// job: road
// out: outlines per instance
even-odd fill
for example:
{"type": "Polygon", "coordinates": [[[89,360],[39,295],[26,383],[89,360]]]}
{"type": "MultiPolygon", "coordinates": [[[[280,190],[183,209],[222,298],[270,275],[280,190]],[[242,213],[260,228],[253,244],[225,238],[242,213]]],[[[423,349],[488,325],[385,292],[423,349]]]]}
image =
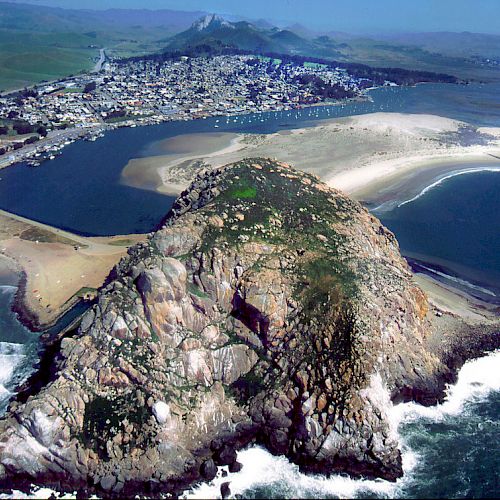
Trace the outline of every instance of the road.
{"type": "Polygon", "coordinates": [[[28,145],[23,146],[23,148],[15,151],[11,151],[0,157],[0,169],[7,167],[14,163],[26,160],[33,151],[44,147],[48,148],[52,146],[59,145],[69,139],[74,140],[79,138],[86,133],[88,133],[93,130],[97,130],[97,126],[93,128],[75,128],[77,127],[61,130],[54,130],[49,132],[46,138],[41,138],[38,142],[28,145]]]}
{"type": "Polygon", "coordinates": [[[106,60],[105,49],[100,49],[100,58],[97,62],[94,68],[94,72],[98,72],[101,71],[103,65],[106,60]]]}

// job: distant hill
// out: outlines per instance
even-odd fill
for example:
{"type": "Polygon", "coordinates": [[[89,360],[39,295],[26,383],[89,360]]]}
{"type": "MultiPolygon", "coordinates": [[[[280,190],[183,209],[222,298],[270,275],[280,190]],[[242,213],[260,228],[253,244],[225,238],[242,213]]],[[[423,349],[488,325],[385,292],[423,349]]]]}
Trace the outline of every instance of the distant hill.
{"type": "Polygon", "coordinates": [[[243,21],[234,23],[227,21],[221,17],[214,14],[210,14],[203,17],[194,22],[188,30],[178,34],[172,38],[167,47],[169,49],[183,49],[188,47],[206,44],[210,45],[215,43],[219,43],[225,46],[235,47],[247,50],[268,50],[270,41],[264,32],[247,22],[243,21]]]}
{"type": "Polygon", "coordinates": [[[128,28],[132,26],[140,26],[144,28],[158,27],[162,26],[167,27],[173,32],[178,32],[186,29],[197,19],[205,13],[200,11],[191,12],[171,10],[125,9],[112,9],[100,11],[84,9],[67,9],[7,2],[0,2],[0,29],[29,30],[34,30],[38,32],[54,32],[73,31],[80,32],[90,29],[95,30],[111,28],[116,29],[128,28]]]}
{"type": "Polygon", "coordinates": [[[292,52],[303,53],[313,48],[310,42],[290,31],[276,28],[259,27],[254,24],[245,21],[235,22],[230,22],[221,17],[214,14],[209,14],[195,21],[189,29],[174,36],[166,46],[166,50],[182,50],[199,46],[228,47],[244,50],[252,50],[258,52],[280,52],[287,53],[292,52]]]}
{"type": "Polygon", "coordinates": [[[431,52],[438,52],[445,55],[459,57],[464,57],[479,56],[500,59],[500,35],[465,32],[433,32],[431,33],[416,33],[402,34],[380,37],[392,43],[397,43],[416,46],[424,50],[431,52]]]}
{"type": "Polygon", "coordinates": [[[332,60],[359,63],[379,67],[396,67],[454,74],[462,78],[480,79],[487,81],[500,79],[500,73],[495,61],[491,62],[486,58],[498,60],[500,56],[500,36],[471,33],[424,33],[369,37],[363,37],[333,31],[321,33],[315,32],[300,24],[294,24],[280,29],[268,20],[248,20],[231,16],[229,20],[213,14],[173,10],[123,9],[97,10],[56,8],[0,1],[0,90],[16,89],[44,80],[51,80],[92,68],[99,54],[98,49],[105,48],[107,55],[119,58],[138,57],[165,52],[186,52],[192,55],[208,55],[238,49],[255,53],[269,53],[322,58],[332,60]]]}
{"type": "Polygon", "coordinates": [[[99,48],[105,48],[108,56],[124,57],[147,54],[160,50],[166,42],[158,42],[186,29],[204,13],[167,10],[152,11],[144,9],[140,10],[113,9],[100,11],[54,8],[35,5],[6,2],[0,2],[0,91],[16,89],[45,80],[52,80],[92,68],[99,55],[99,48]]]}

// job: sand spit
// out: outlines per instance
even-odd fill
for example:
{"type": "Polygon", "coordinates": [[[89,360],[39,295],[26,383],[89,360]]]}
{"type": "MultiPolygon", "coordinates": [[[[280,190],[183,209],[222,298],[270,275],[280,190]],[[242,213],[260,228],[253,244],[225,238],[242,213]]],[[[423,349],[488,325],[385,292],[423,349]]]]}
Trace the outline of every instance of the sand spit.
{"type": "Polygon", "coordinates": [[[232,133],[204,133],[202,134],[187,134],[160,141],[152,145],[149,149],[155,155],[130,160],[122,172],[121,182],[132,187],[154,190],[170,195],[177,195],[187,187],[192,179],[204,166],[204,160],[238,152],[245,148],[244,136],[232,133]]]}
{"type": "Polygon", "coordinates": [[[0,210],[0,254],[5,256],[23,272],[24,278],[22,285],[22,304],[26,311],[26,316],[31,319],[36,327],[44,327],[53,323],[63,313],[72,306],[79,295],[90,293],[101,285],[113,267],[127,251],[128,247],[143,239],[144,235],[116,236],[105,238],[86,238],[11,214],[0,210]]]}
{"type": "Polygon", "coordinates": [[[476,128],[459,121],[432,115],[388,113],[375,113],[365,115],[321,121],[316,126],[283,131],[272,134],[217,134],[216,143],[220,148],[216,151],[207,134],[192,134],[175,138],[177,147],[183,150],[184,154],[170,154],[132,160],[123,171],[123,178],[136,187],[177,194],[189,185],[190,180],[204,167],[216,168],[246,157],[272,157],[299,167],[303,170],[318,175],[330,185],[346,192],[359,199],[364,199],[368,193],[372,194],[388,183],[410,174],[438,167],[475,162],[500,164],[500,128],[476,128]]]}

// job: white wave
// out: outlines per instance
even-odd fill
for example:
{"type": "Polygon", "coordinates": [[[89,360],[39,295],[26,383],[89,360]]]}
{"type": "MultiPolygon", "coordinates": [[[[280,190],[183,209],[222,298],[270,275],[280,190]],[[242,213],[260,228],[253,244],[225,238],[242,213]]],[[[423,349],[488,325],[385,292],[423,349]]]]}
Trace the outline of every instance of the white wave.
{"type": "Polygon", "coordinates": [[[211,482],[203,484],[184,494],[185,499],[220,498],[220,487],[222,483],[229,481],[232,496],[237,495],[243,495],[250,490],[257,488],[273,489],[277,490],[279,495],[289,498],[297,498],[315,496],[319,498],[330,496],[342,498],[352,498],[364,492],[374,493],[382,497],[392,497],[398,484],[382,480],[357,480],[346,476],[336,475],[329,477],[318,475],[307,475],[300,472],[298,466],[291,463],[285,456],[274,456],[258,445],[238,453],[238,460],[244,466],[240,472],[222,477],[220,470],[218,477],[211,482]]]}
{"type": "Polygon", "coordinates": [[[494,297],[498,296],[494,292],[486,288],[479,286],[457,277],[449,275],[432,268],[430,268],[419,263],[419,266],[423,268],[432,273],[454,282],[460,284],[464,286],[481,292],[489,295],[494,297]]]}
{"type": "Polygon", "coordinates": [[[0,290],[4,293],[11,293],[16,291],[17,289],[17,287],[13,285],[0,285],[0,290]]]}
{"type": "Polygon", "coordinates": [[[6,386],[10,381],[16,369],[25,358],[24,349],[24,345],[6,342],[0,342],[0,400],[3,400],[11,394],[6,387],[6,386]]]}
{"type": "Polygon", "coordinates": [[[457,415],[462,412],[466,402],[482,400],[492,392],[500,390],[500,377],[498,369],[500,365],[500,349],[484,357],[466,362],[459,373],[457,383],[447,387],[444,403],[430,407],[426,407],[413,403],[406,403],[394,406],[391,412],[391,418],[396,425],[405,422],[413,421],[422,418],[438,421],[442,420],[447,416],[457,415]]]}
{"type": "MultiPolygon", "coordinates": [[[[58,492],[49,488],[43,488],[33,487],[33,490],[29,493],[25,493],[18,490],[13,490],[12,494],[0,494],[0,499],[29,499],[33,500],[40,499],[48,499],[53,493],[57,499],[75,499],[78,492],[66,493],[61,496],[60,497],[58,492]]],[[[95,499],[99,498],[94,495],[89,498],[95,499]]]]}
{"type": "MultiPolygon", "coordinates": [[[[412,472],[422,458],[402,441],[402,453],[404,476],[394,483],[382,480],[371,480],[353,479],[346,476],[336,475],[328,477],[320,475],[307,475],[300,472],[298,466],[291,463],[283,456],[274,456],[261,447],[257,446],[238,452],[238,460],[244,466],[239,473],[229,473],[223,478],[222,471],[227,471],[227,467],[220,467],[217,478],[209,483],[202,484],[184,493],[181,498],[188,499],[221,498],[220,487],[223,482],[230,482],[231,496],[244,495],[256,488],[274,489],[280,496],[290,498],[331,496],[341,498],[351,498],[375,495],[381,498],[392,498],[401,496],[407,483],[412,482],[412,472]]],[[[500,379],[497,368],[500,361],[500,350],[492,353],[485,357],[467,362],[461,369],[456,384],[448,387],[446,398],[443,404],[429,408],[410,403],[396,405],[391,409],[390,417],[396,425],[421,418],[439,420],[448,415],[456,415],[462,411],[465,402],[486,397],[490,392],[500,390],[500,379]]],[[[15,490],[12,495],[0,495],[0,498],[23,498],[30,499],[47,498],[53,491],[47,488],[35,490],[27,495],[15,490]]],[[[63,498],[75,498],[76,493],[67,492],[63,498]]]]}
{"type": "Polygon", "coordinates": [[[24,352],[24,344],[9,342],[0,341],[0,354],[10,355],[21,354],[24,352]]]}
{"type": "Polygon", "coordinates": [[[500,172],[500,167],[488,166],[490,167],[485,167],[471,168],[462,170],[454,171],[438,179],[434,182],[428,186],[424,188],[421,192],[412,198],[408,200],[402,202],[398,204],[398,208],[402,206],[410,203],[418,199],[428,192],[442,183],[446,180],[457,176],[462,175],[472,174],[485,171],[494,172],[500,172]]]}
{"type": "MultiPolygon", "coordinates": [[[[211,482],[200,485],[185,493],[181,498],[189,499],[208,498],[220,498],[220,487],[222,483],[229,482],[232,495],[244,495],[255,488],[275,489],[280,495],[291,498],[332,496],[342,498],[362,497],[367,494],[375,495],[382,498],[391,498],[401,496],[407,484],[413,480],[412,472],[422,458],[400,438],[402,453],[404,475],[394,483],[382,480],[371,480],[353,479],[345,476],[337,475],[328,477],[320,475],[307,475],[300,472],[298,467],[290,462],[283,456],[275,457],[261,447],[253,447],[238,453],[238,461],[242,463],[243,469],[239,472],[222,477],[222,469],[227,471],[227,467],[220,468],[217,478],[211,482]]],[[[446,416],[459,414],[467,401],[486,397],[490,392],[500,390],[500,379],[497,368],[500,362],[500,350],[485,357],[467,362],[460,371],[456,385],[448,387],[444,403],[433,407],[425,407],[412,403],[396,405],[390,410],[389,417],[395,426],[422,418],[436,420],[440,420],[446,416]]]]}

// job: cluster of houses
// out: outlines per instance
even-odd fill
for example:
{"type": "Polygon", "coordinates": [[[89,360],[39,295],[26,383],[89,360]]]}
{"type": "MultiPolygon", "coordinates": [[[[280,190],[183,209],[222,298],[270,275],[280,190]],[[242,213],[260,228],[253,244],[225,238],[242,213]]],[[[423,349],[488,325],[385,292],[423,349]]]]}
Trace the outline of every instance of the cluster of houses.
{"type": "MultiPolygon", "coordinates": [[[[323,99],[300,81],[300,75],[312,75],[331,85],[336,85],[357,94],[362,92],[362,82],[352,76],[344,69],[321,65],[285,64],[280,61],[262,57],[233,55],[197,58],[180,57],[176,60],[158,61],[148,59],[133,61],[107,61],[99,72],[78,75],[60,81],[37,85],[28,92],[0,97],[0,124],[15,120],[44,126],[49,132],[47,139],[31,134],[26,137],[0,136],[0,162],[3,154],[23,149],[27,140],[31,146],[27,152],[32,156],[46,149],[60,146],[76,137],[88,134],[94,135],[107,128],[158,123],[169,120],[183,120],[218,115],[230,115],[254,112],[285,110],[319,102],[323,99]],[[60,131],[80,129],[77,135],[60,131]],[[43,145],[32,145],[40,138],[43,145]]],[[[19,161],[19,155],[11,155],[7,161],[19,161]]]]}

